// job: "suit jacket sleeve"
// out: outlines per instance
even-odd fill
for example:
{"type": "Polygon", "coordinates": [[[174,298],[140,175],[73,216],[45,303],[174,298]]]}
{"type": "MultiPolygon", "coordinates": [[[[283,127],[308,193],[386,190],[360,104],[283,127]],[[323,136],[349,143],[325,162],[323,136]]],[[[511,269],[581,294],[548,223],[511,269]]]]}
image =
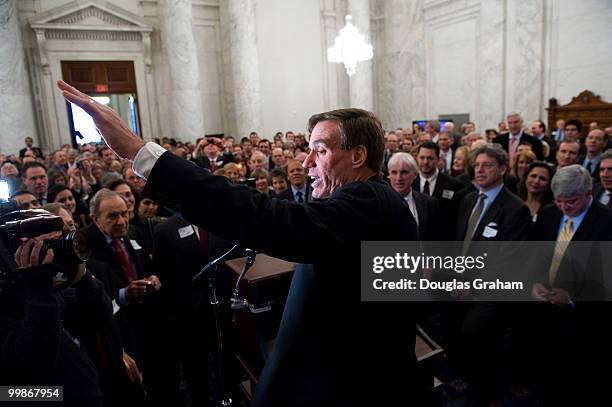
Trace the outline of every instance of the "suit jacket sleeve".
{"type": "Polygon", "coordinates": [[[289,261],[312,263],[326,259],[338,252],[338,248],[343,248],[363,235],[364,226],[377,221],[372,215],[372,208],[380,208],[380,202],[372,188],[365,183],[353,183],[353,188],[337,191],[333,197],[324,202],[315,202],[305,205],[271,198],[243,185],[233,185],[224,177],[211,176],[196,165],[165,152],[154,165],[143,194],[164,205],[172,207],[181,212],[185,219],[229,241],[236,241],[246,246],[289,261]]]}

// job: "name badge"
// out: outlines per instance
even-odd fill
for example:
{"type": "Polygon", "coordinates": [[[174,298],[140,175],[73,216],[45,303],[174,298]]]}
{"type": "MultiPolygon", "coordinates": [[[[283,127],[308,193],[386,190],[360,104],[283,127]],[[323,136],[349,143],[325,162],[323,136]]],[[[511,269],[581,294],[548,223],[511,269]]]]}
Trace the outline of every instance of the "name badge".
{"type": "Polygon", "coordinates": [[[454,195],[454,191],[445,189],[442,193],[442,198],[447,199],[452,199],[454,195]]]}
{"type": "Polygon", "coordinates": [[[138,244],[139,243],[135,240],[131,240],[130,238],[130,242],[134,250],[139,250],[143,248],[138,244]]]}
{"type": "Polygon", "coordinates": [[[483,232],[483,237],[488,238],[492,238],[496,236],[498,232],[497,230],[489,226],[486,226],[483,232]]]}
{"type": "Polygon", "coordinates": [[[178,230],[179,236],[182,240],[183,239],[194,234],[194,230],[193,230],[192,226],[186,226],[179,229],[178,230]]]}

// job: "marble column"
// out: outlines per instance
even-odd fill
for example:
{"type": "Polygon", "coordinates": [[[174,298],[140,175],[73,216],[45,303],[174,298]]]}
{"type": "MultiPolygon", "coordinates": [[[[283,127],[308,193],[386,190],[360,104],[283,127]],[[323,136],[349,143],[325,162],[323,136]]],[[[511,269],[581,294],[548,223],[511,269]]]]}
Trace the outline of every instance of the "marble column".
{"type": "Polygon", "coordinates": [[[0,153],[9,155],[16,153],[23,147],[23,137],[32,136],[37,144],[37,136],[34,118],[32,101],[21,36],[15,0],[0,0],[0,153]]]}
{"type": "Polygon", "coordinates": [[[426,84],[425,69],[424,22],[423,0],[410,1],[406,0],[388,0],[383,3],[384,50],[379,62],[379,101],[377,109],[386,129],[410,126],[412,120],[423,119],[425,114],[425,88],[426,84]]]}
{"type": "Polygon", "coordinates": [[[220,2],[220,12],[224,53],[224,70],[226,74],[226,100],[227,112],[230,134],[238,140],[248,135],[252,130],[261,134],[263,127],[261,90],[259,69],[255,20],[255,0],[226,0],[220,2]]]}
{"type": "MultiPolygon", "coordinates": [[[[372,111],[373,109],[373,61],[371,60],[358,63],[357,71],[349,80],[350,103],[351,107],[356,107],[372,111]]],[[[364,36],[366,43],[371,44],[370,25],[370,0],[348,0],[348,12],[353,18],[352,23],[356,26],[360,33],[364,36]]]]}
{"type": "Polygon", "coordinates": [[[196,47],[192,27],[192,0],[160,0],[159,4],[162,42],[167,56],[171,81],[170,98],[171,111],[170,122],[171,134],[164,135],[187,141],[194,141],[205,134],[205,125],[199,79],[199,69],[196,51],[196,47]]]}
{"type": "Polygon", "coordinates": [[[476,124],[479,131],[489,128],[497,128],[497,124],[504,118],[505,106],[505,53],[506,27],[505,0],[489,0],[480,3],[479,43],[480,61],[477,68],[478,75],[479,103],[479,117],[475,118],[476,124]]]}
{"type": "Polygon", "coordinates": [[[507,2],[508,39],[507,54],[506,112],[515,111],[521,112],[526,125],[530,125],[531,120],[537,119],[544,110],[542,104],[543,80],[544,36],[543,26],[544,14],[544,2],[536,0],[518,0],[511,2],[507,2]]]}

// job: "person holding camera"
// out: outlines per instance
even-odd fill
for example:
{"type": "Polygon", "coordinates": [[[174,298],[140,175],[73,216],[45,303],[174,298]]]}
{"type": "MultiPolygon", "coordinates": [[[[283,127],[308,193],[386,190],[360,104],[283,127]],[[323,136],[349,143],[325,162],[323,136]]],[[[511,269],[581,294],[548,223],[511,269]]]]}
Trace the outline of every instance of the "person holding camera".
{"type": "Polygon", "coordinates": [[[16,268],[16,283],[0,292],[0,381],[2,385],[29,386],[63,386],[63,406],[101,406],[105,404],[103,392],[117,386],[125,377],[125,370],[122,364],[121,343],[112,321],[112,305],[101,284],[81,265],[54,264],[54,250],[47,248],[49,239],[58,239],[62,232],[54,232],[26,240],[20,245],[15,254],[15,264],[7,265],[16,268]],[[60,275],[69,277],[70,287],[63,288],[58,279],[60,275]]]}

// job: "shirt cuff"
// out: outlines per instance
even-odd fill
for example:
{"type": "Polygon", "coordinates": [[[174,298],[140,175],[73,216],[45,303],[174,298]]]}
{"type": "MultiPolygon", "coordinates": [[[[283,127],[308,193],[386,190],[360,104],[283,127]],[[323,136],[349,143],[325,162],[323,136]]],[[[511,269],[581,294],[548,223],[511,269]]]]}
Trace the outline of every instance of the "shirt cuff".
{"type": "Polygon", "coordinates": [[[125,288],[121,288],[119,291],[119,304],[122,305],[127,305],[127,301],[125,293],[125,288]]]}
{"type": "Polygon", "coordinates": [[[137,175],[146,180],[148,178],[150,173],[158,158],[167,150],[157,144],[153,142],[147,142],[138,152],[135,157],[133,164],[133,169],[136,174],[137,175]]]}

